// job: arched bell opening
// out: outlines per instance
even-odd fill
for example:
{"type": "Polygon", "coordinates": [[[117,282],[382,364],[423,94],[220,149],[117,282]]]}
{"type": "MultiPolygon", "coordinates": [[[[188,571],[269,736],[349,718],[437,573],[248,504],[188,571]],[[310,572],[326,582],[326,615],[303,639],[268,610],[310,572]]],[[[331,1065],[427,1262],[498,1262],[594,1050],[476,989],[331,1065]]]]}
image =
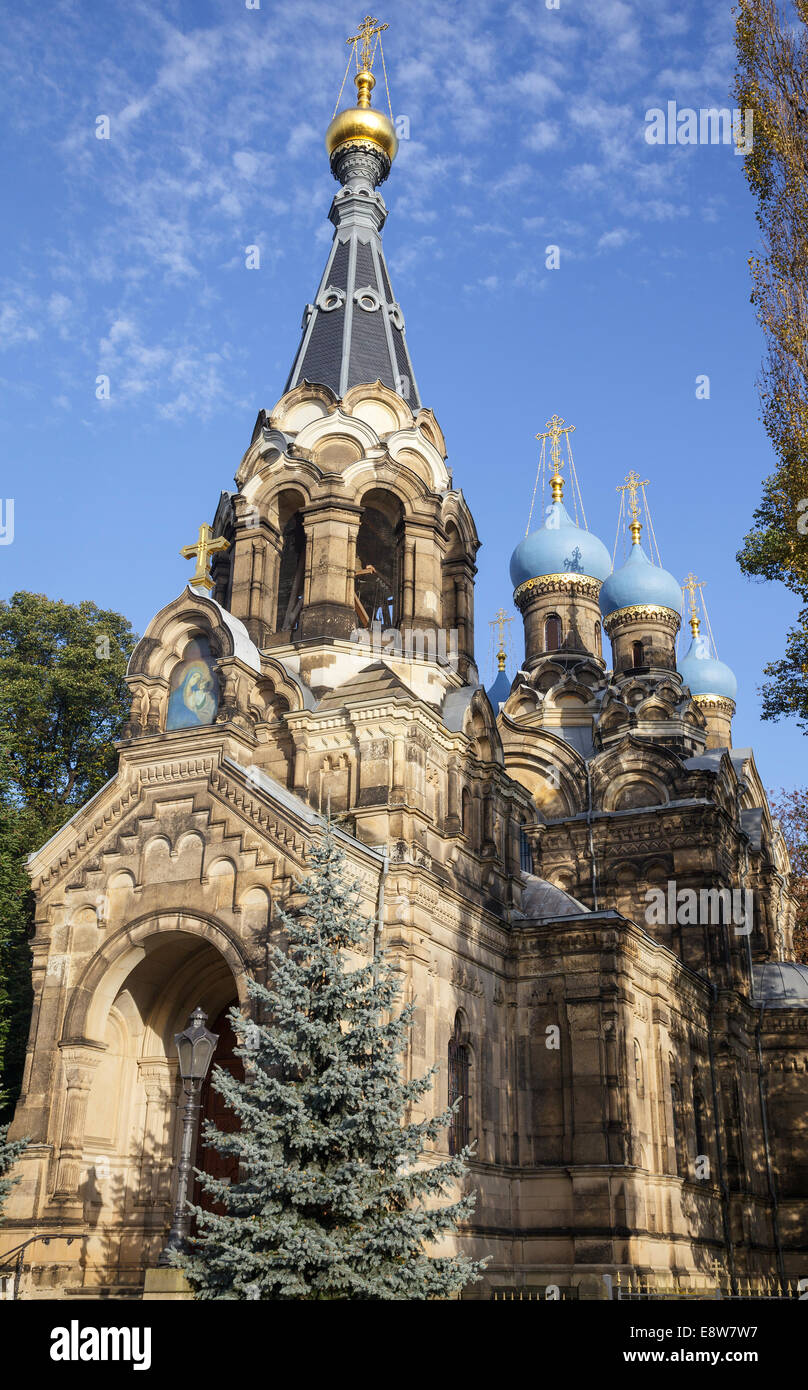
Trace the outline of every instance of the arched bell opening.
{"type": "Polygon", "coordinates": [[[362,498],[362,518],[356,539],[356,566],[354,574],[354,604],[360,626],[368,628],[376,621],[384,630],[397,626],[402,622],[404,510],[400,499],[383,489],[374,487],[362,498]]]}
{"type": "Polygon", "coordinates": [[[298,628],[304,600],[306,557],[306,535],[303,520],[304,499],[300,493],[290,490],[282,493],[278,500],[278,518],[282,544],[278,573],[278,592],[275,625],[276,631],[294,635],[298,628]]]}

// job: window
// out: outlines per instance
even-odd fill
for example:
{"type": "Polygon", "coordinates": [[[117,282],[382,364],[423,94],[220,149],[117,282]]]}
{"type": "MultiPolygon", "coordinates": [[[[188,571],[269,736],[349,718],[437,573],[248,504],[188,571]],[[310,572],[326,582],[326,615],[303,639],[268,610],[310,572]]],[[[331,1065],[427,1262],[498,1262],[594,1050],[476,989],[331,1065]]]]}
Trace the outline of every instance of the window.
{"type": "Polygon", "coordinates": [[[531,874],[534,872],[532,849],[523,825],[520,829],[520,869],[524,872],[531,874]]]}
{"type": "Polygon", "coordinates": [[[641,1099],[644,1098],[644,1070],[641,1046],[636,1038],[634,1044],[635,1089],[637,1097],[641,1099]]]}
{"type": "Polygon", "coordinates": [[[602,629],[601,624],[598,620],[595,624],[595,652],[598,657],[602,657],[602,629]]]}
{"type": "Polygon", "coordinates": [[[644,659],[643,643],[639,641],[632,642],[632,663],[634,667],[639,667],[645,664],[644,659]]]}
{"type": "Polygon", "coordinates": [[[562,642],[562,626],[560,617],[556,614],[549,614],[545,621],[544,636],[544,648],[547,652],[560,650],[562,642]]]}
{"type": "Polygon", "coordinates": [[[360,626],[367,627],[376,621],[386,630],[400,623],[403,574],[403,506],[395,495],[378,488],[368,492],[362,499],[362,518],[357,537],[354,604],[360,626]]]}
{"type": "Polygon", "coordinates": [[[676,1172],[677,1176],[684,1176],[686,1169],[682,1109],[681,1089],[673,1070],[674,1065],[671,1059],[671,1069],[673,1078],[671,1082],[672,1136],[675,1156],[676,1172]]]}
{"type": "Polygon", "coordinates": [[[459,1101],[449,1128],[449,1151],[452,1156],[458,1153],[469,1143],[469,1049],[463,1041],[463,1015],[458,1011],[455,1020],[453,1034],[449,1042],[448,1055],[448,1100],[450,1106],[459,1101]]]}
{"type": "Polygon", "coordinates": [[[306,537],[301,513],[299,509],[287,519],[282,530],[283,542],[279,570],[276,618],[276,631],[288,631],[292,633],[296,630],[303,607],[304,584],[306,557],[306,537]]]}
{"type": "Polygon", "coordinates": [[[472,810],[471,795],[469,790],[466,786],[462,791],[461,802],[461,827],[463,835],[470,839],[472,835],[472,810]]]}
{"type": "Polygon", "coordinates": [[[703,1093],[695,1072],[694,1071],[693,1094],[695,1140],[697,1160],[700,1156],[709,1156],[707,1133],[707,1108],[703,1093]]]}

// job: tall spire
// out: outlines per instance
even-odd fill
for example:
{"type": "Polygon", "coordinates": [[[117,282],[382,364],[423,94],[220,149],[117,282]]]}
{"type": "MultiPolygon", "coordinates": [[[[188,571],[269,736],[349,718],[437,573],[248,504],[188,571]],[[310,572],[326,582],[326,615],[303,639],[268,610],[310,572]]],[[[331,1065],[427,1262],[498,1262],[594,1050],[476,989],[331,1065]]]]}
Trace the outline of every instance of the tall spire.
{"type": "Polygon", "coordinates": [[[400,395],[415,412],[421,405],[406,339],[402,311],[393,294],[380,236],[388,212],[378,187],[386,178],[399,146],[391,118],[370,106],[375,79],[372,68],[384,25],[368,15],[349,42],[359,71],[355,77],[358,104],[336,113],[327,131],[326,142],[332,173],[341,186],[330,207],[329,218],[335,227],[334,238],[314,303],[305,306],[301,341],[285,388],[287,392],[304,380],[328,385],[340,399],[354,384],[380,382],[400,395]]]}

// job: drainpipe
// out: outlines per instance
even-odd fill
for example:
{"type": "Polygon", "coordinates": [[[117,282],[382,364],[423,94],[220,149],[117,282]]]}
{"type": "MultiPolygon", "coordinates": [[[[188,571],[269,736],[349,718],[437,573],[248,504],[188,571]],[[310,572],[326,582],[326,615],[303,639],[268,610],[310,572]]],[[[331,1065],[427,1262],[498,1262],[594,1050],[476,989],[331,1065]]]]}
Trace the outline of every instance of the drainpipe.
{"type": "Polygon", "coordinates": [[[592,822],[592,795],[591,772],[588,762],[586,771],[587,779],[587,813],[588,845],[591,868],[591,885],[594,911],[599,911],[598,884],[594,845],[592,822]]]}
{"type": "Polygon", "coordinates": [[[715,1071],[713,1040],[713,1027],[714,1011],[718,993],[716,984],[710,982],[712,997],[709,1016],[708,1039],[708,1046],[713,1102],[715,1139],[719,1186],[721,1191],[722,1221],[733,1292],[737,1290],[737,1279],[729,1216],[729,1194],[725,1179],[722,1157],[719,1117],[719,1103],[715,1071]]]}
{"type": "Polygon", "coordinates": [[[785,1273],[782,1247],[779,1228],[778,1205],[776,1188],[771,1160],[766,1100],[763,1078],[763,1058],[761,1038],[762,1017],[764,1005],[761,1003],[755,1032],[758,1058],[758,1083],[764,1142],[768,1186],[772,1208],[772,1225],[777,1255],[778,1268],[781,1285],[785,1287],[785,1273]]]}

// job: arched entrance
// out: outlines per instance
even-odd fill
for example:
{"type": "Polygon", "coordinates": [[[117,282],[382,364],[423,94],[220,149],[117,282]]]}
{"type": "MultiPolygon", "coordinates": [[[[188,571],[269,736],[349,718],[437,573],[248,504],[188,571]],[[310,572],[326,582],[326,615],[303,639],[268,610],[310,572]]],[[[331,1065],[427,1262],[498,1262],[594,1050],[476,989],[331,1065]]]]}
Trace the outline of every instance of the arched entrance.
{"type": "MultiPolygon", "coordinates": [[[[225,1015],[232,1003],[244,1002],[245,974],[233,940],[212,921],[177,913],[131,925],[105,944],[78,984],[65,1022],[64,1075],[67,1094],[63,1106],[54,1109],[57,1197],[81,1205],[89,1237],[81,1244],[82,1283],[137,1289],[145,1268],[155,1266],[170,1226],[176,1183],[184,1099],[173,1036],[184,1028],[197,1005],[220,1027],[219,1062],[232,1067],[235,1041],[225,1015]]],[[[200,1166],[210,1165],[206,1152],[200,1166]]]]}

